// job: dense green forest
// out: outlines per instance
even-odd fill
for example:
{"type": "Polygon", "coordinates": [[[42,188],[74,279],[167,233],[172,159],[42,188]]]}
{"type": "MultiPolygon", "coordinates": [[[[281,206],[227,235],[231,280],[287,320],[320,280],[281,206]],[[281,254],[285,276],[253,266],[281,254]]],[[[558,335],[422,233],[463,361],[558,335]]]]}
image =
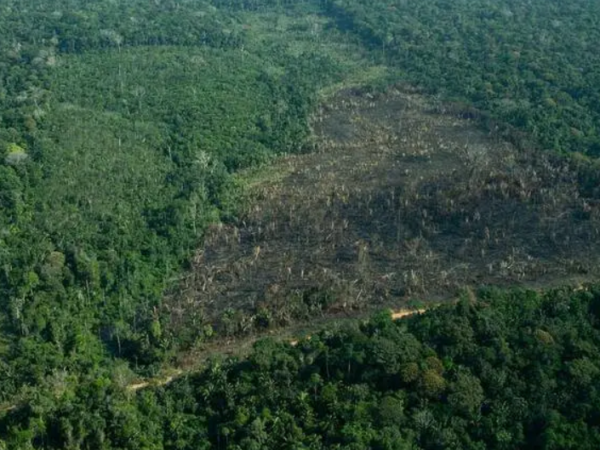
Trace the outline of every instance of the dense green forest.
{"type": "Polygon", "coordinates": [[[340,75],[334,60],[316,53],[292,55],[283,44],[272,40],[264,43],[244,37],[245,25],[241,19],[204,4],[120,4],[107,2],[48,4],[37,2],[17,2],[4,6],[2,29],[8,32],[3,42],[2,151],[2,293],[3,353],[7,360],[2,379],[2,398],[9,398],[25,383],[37,383],[56,368],[71,364],[92,367],[110,355],[126,357],[145,365],[163,357],[159,319],[155,312],[169,278],[176,274],[199,243],[204,226],[233,211],[230,172],[267,161],[275,154],[300,151],[308,135],[307,120],[319,87],[340,75]]]}
{"type": "Polygon", "coordinates": [[[213,360],[202,372],[179,379],[166,387],[142,391],[136,395],[123,391],[118,371],[70,388],[68,377],[55,377],[53,393],[37,397],[26,406],[0,423],[0,432],[7,436],[9,448],[227,449],[319,449],[323,448],[374,449],[512,449],[516,448],[593,449],[600,445],[600,402],[598,388],[600,380],[600,293],[596,288],[575,293],[559,289],[542,295],[529,291],[504,292],[486,289],[476,297],[467,293],[456,306],[440,307],[425,314],[394,322],[386,312],[360,324],[325,331],[292,345],[271,340],[261,341],[246,359],[213,360]]]}
{"type": "MultiPolygon", "coordinates": [[[[508,211],[525,211],[521,231],[544,224],[544,253],[560,271],[594,278],[599,265],[593,256],[600,218],[600,58],[595,46],[600,37],[600,7],[596,1],[470,1],[244,0],[83,1],[0,0],[0,445],[0,449],[375,448],[597,448],[600,444],[600,400],[595,392],[599,379],[598,288],[506,291],[487,287],[474,297],[466,287],[461,302],[393,323],[386,313],[342,328],[325,323],[329,314],[360,315],[372,298],[421,301],[428,281],[411,268],[391,291],[383,285],[394,273],[397,259],[387,258],[385,275],[374,275],[376,247],[390,237],[413,267],[432,263],[416,249],[428,234],[472,242],[480,211],[469,207],[487,201],[472,195],[474,185],[508,211]],[[328,214],[360,202],[360,214],[388,219],[389,204],[403,199],[389,237],[386,224],[358,232],[351,252],[337,251],[336,262],[357,259],[347,286],[319,265],[311,276],[322,284],[309,284],[303,267],[295,280],[289,254],[279,258],[287,288],[273,281],[262,293],[248,288],[268,247],[256,238],[250,211],[260,206],[248,192],[284,177],[280,159],[320,172],[301,157],[335,148],[335,141],[318,142],[325,109],[342,124],[337,112],[360,103],[393,116],[395,108],[381,106],[398,91],[432,115],[475,123],[482,134],[511,143],[510,159],[494,168],[466,164],[466,186],[457,160],[442,160],[453,174],[409,189],[384,177],[387,198],[353,198],[344,183],[360,185],[349,173],[352,166],[370,167],[369,153],[339,164],[349,178],[315,209],[309,201],[296,226],[285,238],[304,248],[320,232],[329,243],[337,224],[328,214]],[[294,346],[275,340],[259,341],[249,356],[208,362],[206,367],[160,387],[131,390],[132,382],[178,364],[184,354],[193,359],[206,348],[318,316],[324,329],[294,346]],[[231,238],[248,250],[242,265],[222,270],[227,258],[213,255],[213,273],[200,268],[215,242],[231,238]],[[252,303],[251,311],[226,302],[206,288],[208,280],[223,285],[248,276],[238,294],[252,303]],[[188,298],[188,273],[195,273],[205,307],[188,298]],[[401,240],[400,221],[413,230],[407,245],[401,240]],[[324,216],[316,226],[308,218],[313,213],[324,216]],[[341,100],[331,100],[338,91],[349,94],[341,100]],[[436,216],[427,211],[444,204],[436,216]]],[[[523,277],[515,243],[535,240],[522,236],[504,241],[497,237],[489,253],[512,253],[496,265],[505,285],[523,277]]],[[[275,227],[291,218],[296,203],[311,195],[301,181],[284,193],[263,227],[275,227]]],[[[487,243],[508,227],[500,223],[480,227],[487,243]]],[[[363,144],[380,149],[387,144],[376,129],[363,144]]],[[[448,280],[461,264],[451,259],[438,270],[448,280]]],[[[428,158],[418,154],[405,167],[423,166],[428,158]]],[[[331,134],[342,142],[348,132],[341,128],[331,134]]],[[[541,277],[530,284],[546,288],[550,281],[541,277]]],[[[524,260],[533,261],[536,252],[529,248],[524,260]]],[[[474,161],[465,143],[465,160],[474,161]]]]}
{"type": "Polygon", "coordinates": [[[499,120],[528,131],[546,148],[564,152],[576,152],[600,157],[598,71],[599,57],[594,45],[600,37],[598,23],[600,7],[596,1],[579,0],[566,4],[560,1],[457,1],[450,3],[441,0],[424,3],[375,1],[366,3],[356,0],[333,0],[327,5],[332,14],[338,18],[340,25],[357,34],[379,51],[383,59],[402,68],[408,80],[444,97],[455,98],[490,113],[499,120]]]}

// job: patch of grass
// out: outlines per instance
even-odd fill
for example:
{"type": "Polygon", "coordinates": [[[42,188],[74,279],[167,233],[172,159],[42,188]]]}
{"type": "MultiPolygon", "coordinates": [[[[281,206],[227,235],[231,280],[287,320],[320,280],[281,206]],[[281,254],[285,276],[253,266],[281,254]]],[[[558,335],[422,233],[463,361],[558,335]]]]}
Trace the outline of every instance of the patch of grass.
{"type": "Polygon", "coordinates": [[[319,93],[321,98],[324,100],[331,98],[338,92],[347,89],[367,86],[373,84],[380,82],[389,78],[391,74],[390,70],[388,67],[380,65],[370,66],[364,66],[364,61],[354,63],[351,70],[347,71],[348,75],[344,80],[340,82],[322,89],[319,93]]]}
{"type": "MultiPolygon", "coordinates": [[[[331,20],[323,16],[312,14],[297,16],[284,15],[271,13],[246,13],[242,17],[243,26],[247,28],[253,47],[257,50],[263,46],[271,46],[275,43],[289,55],[295,57],[300,57],[304,54],[315,53],[331,59],[341,68],[342,79],[337,82],[322,88],[319,93],[323,99],[330,97],[342,89],[380,83],[393,76],[388,67],[376,64],[372,57],[355,37],[337,30],[331,20]]],[[[273,67],[274,71],[281,70],[273,67]]]]}
{"type": "MultiPolygon", "coordinates": [[[[276,185],[282,182],[293,171],[293,167],[291,164],[287,165],[279,163],[274,166],[269,164],[263,165],[246,169],[234,175],[235,182],[239,187],[241,191],[250,192],[256,189],[263,188],[272,185],[276,185]]],[[[285,160],[285,156],[280,157],[285,160]]]]}

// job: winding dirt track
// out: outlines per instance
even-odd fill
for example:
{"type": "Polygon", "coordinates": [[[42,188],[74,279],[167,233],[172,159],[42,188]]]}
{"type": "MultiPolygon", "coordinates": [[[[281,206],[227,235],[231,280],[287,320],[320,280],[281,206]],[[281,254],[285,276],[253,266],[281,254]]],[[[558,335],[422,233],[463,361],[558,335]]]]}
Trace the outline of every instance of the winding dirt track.
{"type": "MultiPolygon", "coordinates": [[[[125,388],[130,392],[135,392],[148,387],[158,387],[167,385],[181,377],[192,372],[199,369],[198,368],[188,369],[183,369],[179,368],[172,373],[166,376],[162,376],[142,381],[137,381],[134,383],[130,384],[125,388]]],[[[390,312],[393,320],[400,319],[409,316],[426,312],[425,308],[421,309],[401,309],[390,312]]],[[[288,341],[290,345],[295,346],[299,342],[296,338],[288,341]]],[[[253,342],[257,339],[253,338],[249,340],[253,342]]]]}
{"type": "Polygon", "coordinates": [[[392,319],[396,320],[404,317],[417,314],[421,314],[427,311],[424,309],[411,310],[403,309],[393,312],[392,312],[392,319]]]}

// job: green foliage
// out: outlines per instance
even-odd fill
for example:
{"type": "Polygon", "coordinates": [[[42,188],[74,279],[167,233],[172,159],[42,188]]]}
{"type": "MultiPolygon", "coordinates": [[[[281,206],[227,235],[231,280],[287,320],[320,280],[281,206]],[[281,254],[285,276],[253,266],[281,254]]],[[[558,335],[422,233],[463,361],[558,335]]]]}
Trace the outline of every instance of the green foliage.
{"type": "Polygon", "coordinates": [[[515,0],[491,1],[484,0],[430,1],[426,5],[412,1],[392,3],[386,1],[332,0],[327,2],[327,9],[343,28],[362,37],[385,62],[400,67],[404,72],[404,79],[444,97],[466,103],[490,114],[496,119],[527,131],[544,147],[563,152],[580,152],[595,157],[600,156],[600,98],[598,64],[600,60],[593,43],[600,39],[600,30],[591,18],[600,15],[599,3],[588,0],[578,0],[569,2],[537,0],[529,2],[515,0]]]}
{"type": "Polygon", "coordinates": [[[471,303],[434,309],[425,314],[394,322],[380,316],[355,328],[322,333],[293,346],[272,340],[260,340],[246,359],[211,362],[203,372],[182,378],[165,387],[144,390],[129,399],[119,384],[104,377],[83,380],[75,393],[65,387],[65,375],[51,377],[53,398],[37,398],[0,419],[0,431],[10,445],[32,445],[36,448],[164,448],[168,449],[223,448],[373,448],[377,449],[446,448],[496,449],[513,448],[596,448],[600,442],[599,413],[600,326],[595,312],[599,309],[600,289],[596,287],[576,293],[563,289],[540,294],[531,291],[483,292],[471,303]],[[535,344],[540,329],[554,338],[550,346],[548,340],[535,344]],[[478,345],[454,338],[459,330],[461,335],[472,336],[478,345]],[[389,360],[381,358],[380,346],[392,353],[389,360]],[[448,324],[460,324],[460,330],[448,324]]]}
{"type": "MultiPolygon", "coordinates": [[[[0,337],[10,348],[5,377],[0,377],[0,400],[16,395],[30,376],[37,380],[60,366],[80,371],[96,370],[91,362],[121,357],[145,368],[166,358],[179,339],[164,332],[158,312],[166,289],[197,248],[207,225],[234,216],[239,194],[230,174],[248,167],[265,164],[278,154],[302,151],[309,133],[308,120],[320,88],[337,80],[341,73],[337,62],[325,53],[307,49],[293,53],[277,39],[253,36],[245,22],[249,17],[202,2],[100,2],[64,1],[49,3],[31,0],[3,3],[0,24],[4,35],[0,48],[0,232],[0,295],[8,300],[0,305],[0,337]],[[21,354],[26,339],[30,355],[21,354]]],[[[205,332],[190,332],[191,339],[203,339],[205,332]]]]}
{"type": "MultiPolygon", "coordinates": [[[[209,224],[235,217],[241,190],[232,173],[268,163],[277,155],[305,151],[310,145],[309,117],[319,97],[356,80],[369,80],[381,92],[391,82],[376,65],[346,78],[349,64],[339,54],[357,36],[371,46],[370,60],[400,68],[404,80],[457,102],[461,114],[475,119],[482,111],[500,124],[522,129],[544,147],[571,153],[583,197],[599,197],[600,104],[596,23],[598,4],[589,0],[532,2],[502,1],[363,2],[351,0],[82,1],[5,0],[0,7],[0,340],[0,449],[375,448],[599,448],[600,312],[598,288],[579,292],[484,291],[477,301],[466,300],[398,323],[384,312],[358,328],[320,334],[295,346],[262,340],[246,360],[226,360],[160,388],[131,391],[132,369],[149,375],[178,348],[213,336],[213,328],[190,314],[176,333],[166,327],[161,307],[165,291],[191,258],[209,224]]],[[[257,316],[257,327],[312,316],[335,302],[332,293],[314,290],[290,298],[293,314],[282,318],[264,307],[257,316]]],[[[220,333],[227,336],[247,331],[248,322],[239,311],[225,310],[220,333]]]]}

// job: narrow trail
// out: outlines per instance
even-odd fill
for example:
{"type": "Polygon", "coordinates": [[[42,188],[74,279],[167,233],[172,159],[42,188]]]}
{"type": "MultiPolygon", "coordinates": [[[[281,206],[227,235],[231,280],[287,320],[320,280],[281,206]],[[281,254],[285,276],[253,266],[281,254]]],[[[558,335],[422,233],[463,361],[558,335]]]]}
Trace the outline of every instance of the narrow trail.
{"type": "Polygon", "coordinates": [[[417,314],[421,314],[427,311],[427,309],[422,308],[424,309],[411,310],[407,310],[405,309],[392,312],[392,319],[397,320],[395,319],[400,319],[404,317],[413,315],[417,314]]]}
{"type": "MultiPolygon", "coordinates": [[[[197,367],[179,368],[174,370],[167,375],[163,375],[141,381],[139,380],[126,386],[126,390],[130,392],[135,392],[150,387],[158,387],[165,386],[178,379],[188,374],[201,370],[201,366],[197,367]]],[[[414,309],[405,309],[391,310],[391,316],[393,320],[398,320],[410,316],[425,313],[428,308],[414,309]]],[[[266,336],[255,336],[238,343],[240,347],[253,343],[266,336]]],[[[294,346],[298,344],[299,340],[295,338],[290,339],[284,338],[290,345],[294,346]]],[[[307,338],[311,336],[308,334],[307,338]]]]}
{"type": "Polygon", "coordinates": [[[178,378],[189,372],[187,372],[181,369],[176,369],[172,374],[165,377],[160,377],[134,383],[128,385],[126,388],[127,391],[135,392],[141,389],[146,388],[150,386],[157,387],[167,385],[178,378]]]}

